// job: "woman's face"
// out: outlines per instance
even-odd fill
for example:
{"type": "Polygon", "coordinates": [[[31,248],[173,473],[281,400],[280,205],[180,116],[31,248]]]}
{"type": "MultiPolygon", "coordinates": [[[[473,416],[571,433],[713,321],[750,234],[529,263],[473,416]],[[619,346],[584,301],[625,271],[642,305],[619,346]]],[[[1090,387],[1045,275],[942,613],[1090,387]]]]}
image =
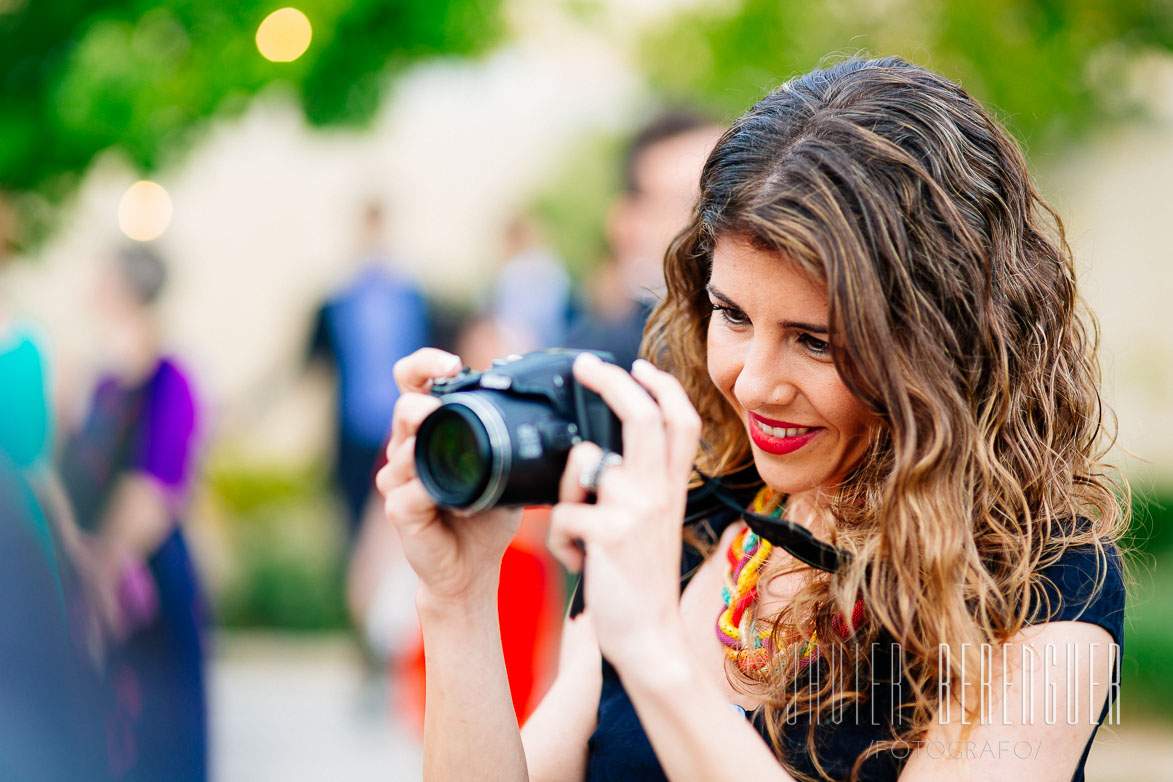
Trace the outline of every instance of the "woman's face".
{"type": "Polygon", "coordinates": [[[708,293],[714,309],[708,330],[707,347],[709,376],[747,428],[757,469],[769,487],[791,496],[834,487],[851,472],[866,451],[875,417],[844,385],[830,354],[827,292],[824,287],[808,278],[797,265],[778,253],[759,250],[740,238],[719,239],[715,249],[708,293]]]}

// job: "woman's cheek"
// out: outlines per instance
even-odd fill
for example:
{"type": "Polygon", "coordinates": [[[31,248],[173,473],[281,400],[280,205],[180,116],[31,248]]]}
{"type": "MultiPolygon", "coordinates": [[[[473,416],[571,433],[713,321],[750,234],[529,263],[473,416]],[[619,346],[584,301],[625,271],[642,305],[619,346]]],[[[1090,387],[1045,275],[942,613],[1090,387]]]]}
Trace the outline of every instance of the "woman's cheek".
{"type": "Polygon", "coordinates": [[[742,366],[741,346],[718,327],[710,326],[707,339],[707,353],[709,377],[719,392],[733,403],[732,392],[742,366]]]}
{"type": "Polygon", "coordinates": [[[867,408],[847,387],[836,369],[832,366],[827,368],[823,381],[819,385],[819,395],[820,405],[823,415],[839,433],[844,451],[843,459],[848,462],[857,461],[866,450],[870,438],[871,430],[877,423],[875,417],[867,408]]]}

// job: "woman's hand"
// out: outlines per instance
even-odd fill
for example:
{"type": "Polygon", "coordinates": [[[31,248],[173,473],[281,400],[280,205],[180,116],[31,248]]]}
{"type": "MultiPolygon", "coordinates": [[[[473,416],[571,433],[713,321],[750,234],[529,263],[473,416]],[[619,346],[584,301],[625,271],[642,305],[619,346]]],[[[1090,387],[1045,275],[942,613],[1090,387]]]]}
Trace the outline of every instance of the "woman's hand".
{"type": "Polygon", "coordinates": [[[602,454],[597,445],[582,442],[572,450],[560,487],[560,503],[553,508],[551,519],[551,551],[572,571],[584,570],[586,605],[594,621],[600,650],[622,674],[626,666],[645,665],[661,653],[664,645],[683,640],[679,604],[682,523],[687,491],[701,428],[699,417],[677,379],[644,361],[637,361],[630,374],[587,353],[574,363],[575,378],[598,393],[622,421],[624,449],[622,464],[606,468],[599,479],[596,505],[585,504],[586,494],[579,477],[599,464],[602,454]]]}
{"type": "Polygon", "coordinates": [[[414,456],[416,433],[422,420],[440,405],[439,399],[428,394],[434,378],[455,376],[462,364],[457,356],[432,348],[423,348],[397,362],[394,371],[401,395],[394,408],[392,434],[387,450],[387,463],[378,473],[375,483],[385,499],[385,514],[398,530],[407,559],[420,579],[421,596],[444,601],[491,597],[495,607],[501,558],[520,523],[521,509],[496,509],[469,516],[440,511],[416,475],[414,456]]]}

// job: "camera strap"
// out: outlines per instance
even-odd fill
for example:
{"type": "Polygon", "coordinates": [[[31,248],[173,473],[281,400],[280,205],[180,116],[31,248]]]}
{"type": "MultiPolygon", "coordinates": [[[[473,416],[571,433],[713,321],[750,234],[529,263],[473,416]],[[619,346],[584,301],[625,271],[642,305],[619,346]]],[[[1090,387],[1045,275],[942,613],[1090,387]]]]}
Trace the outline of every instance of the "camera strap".
{"type": "MultiPolygon", "coordinates": [[[[814,568],[834,573],[851,561],[850,553],[818,539],[805,527],[785,519],[769,517],[746,509],[763,482],[751,462],[745,467],[719,478],[708,476],[693,468],[702,483],[688,492],[684,523],[699,521],[725,509],[731,510],[744,520],[752,531],[773,545],[786,551],[800,561],[814,568]]],[[[585,609],[583,577],[581,573],[571,598],[569,617],[574,618],[585,609]]]]}
{"type": "MultiPolygon", "coordinates": [[[[803,526],[782,518],[772,518],[747,509],[748,499],[745,491],[738,491],[736,487],[725,484],[722,478],[712,477],[695,470],[702,482],[701,486],[690,491],[686,515],[689,520],[703,518],[719,508],[726,508],[737,513],[754,533],[773,545],[786,551],[800,561],[814,568],[834,573],[851,561],[851,554],[817,538],[803,526]]],[[[745,479],[751,469],[755,478],[757,474],[750,464],[749,470],[744,470],[727,477],[745,479]]],[[[752,486],[739,487],[746,490],[752,486]]]]}

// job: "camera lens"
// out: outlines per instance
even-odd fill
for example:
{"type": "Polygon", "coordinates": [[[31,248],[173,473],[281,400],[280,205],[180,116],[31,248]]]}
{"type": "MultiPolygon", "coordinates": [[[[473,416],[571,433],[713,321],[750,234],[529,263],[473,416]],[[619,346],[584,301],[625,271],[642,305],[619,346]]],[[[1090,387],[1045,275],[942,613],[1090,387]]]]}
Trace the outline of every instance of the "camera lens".
{"type": "MultiPolygon", "coordinates": [[[[432,392],[442,403],[421,422],[415,438],[414,460],[418,477],[437,506],[472,514],[496,507],[555,505],[569,452],[575,443],[586,438],[607,449],[622,452],[621,424],[598,395],[575,382],[572,372],[573,359],[582,351],[553,349],[498,361],[487,372],[468,372],[433,386],[432,392]]],[[[610,354],[598,352],[600,358],[614,363],[610,354]]]]}
{"type": "Polygon", "coordinates": [[[478,439],[484,440],[482,427],[479,422],[470,421],[454,411],[448,415],[443,415],[431,431],[426,450],[426,459],[432,475],[445,494],[455,496],[476,495],[487,481],[488,461],[483,457],[478,439]]]}
{"type": "Polygon", "coordinates": [[[511,452],[510,438],[497,408],[474,394],[459,393],[446,397],[447,403],[425,418],[417,432],[415,458],[418,475],[428,491],[442,506],[479,510],[497,501],[507,476],[511,452]]]}

